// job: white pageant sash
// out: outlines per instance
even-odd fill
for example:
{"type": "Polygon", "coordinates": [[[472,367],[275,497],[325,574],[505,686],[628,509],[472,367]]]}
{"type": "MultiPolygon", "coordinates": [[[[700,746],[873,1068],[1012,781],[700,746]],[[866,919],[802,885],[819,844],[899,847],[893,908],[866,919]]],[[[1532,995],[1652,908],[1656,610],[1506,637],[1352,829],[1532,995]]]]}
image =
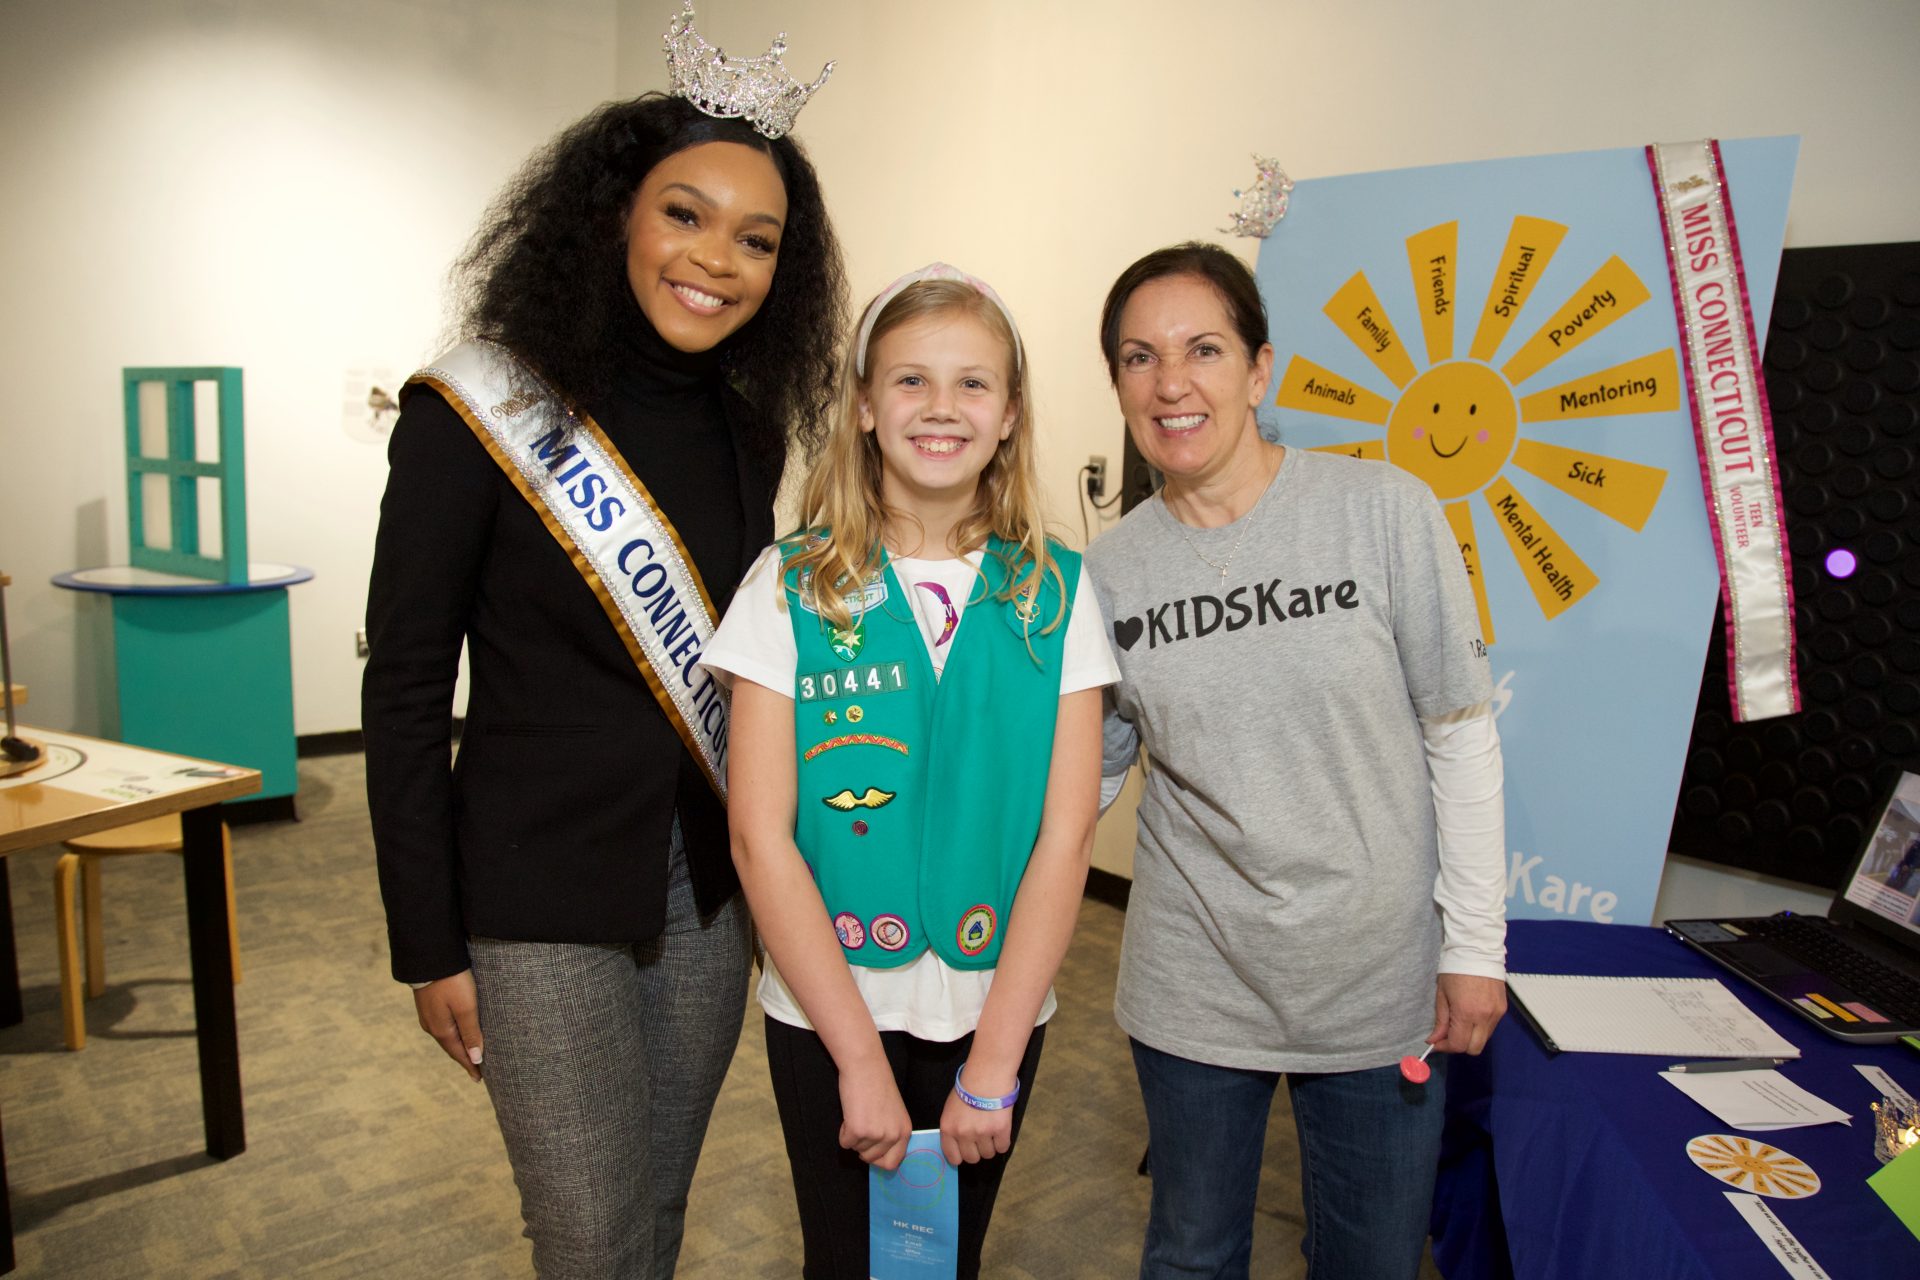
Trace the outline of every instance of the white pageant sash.
{"type": "Polygon", "coordinates": [[[510,353],[494,344],[466,341],[408,380],[436,388],[462,417],[540,517],[595,594],[656,699],[719,796],[724,800],[729,701],[725,687],[695,668],[716,625],[712,601],[676,530],[596,423],[584,414],[577,415],[510,353]]]}
{"type": "Polygon", "coordinates": [[[1729,694],[1734,718],[1741,722],[1789,714],[1800,709],[1795,662],[1791,571],[1772,429],[1739,244],[1717,141],[1648,146],[1646,153],[1660,211],[1710,525],[1721,570],[1728,637],[1729,694]]]}

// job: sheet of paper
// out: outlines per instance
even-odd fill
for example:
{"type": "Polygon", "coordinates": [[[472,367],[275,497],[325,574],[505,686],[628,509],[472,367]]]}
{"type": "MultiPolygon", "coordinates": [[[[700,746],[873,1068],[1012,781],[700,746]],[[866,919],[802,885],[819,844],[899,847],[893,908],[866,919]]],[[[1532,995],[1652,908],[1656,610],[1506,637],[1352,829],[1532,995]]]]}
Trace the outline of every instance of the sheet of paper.
{"type": "Polygon", "coordinates": [[[1831,1280],[1829,1274],[1819,1265],[1761,1197],[1737,1192],[1726,1192],[1726,1197],[1760,1238],[1790,1276],[1800,1280],[1831,1280]]]}
{"type": "Polygon", "coordinates": [[[952,1280],[957,1270],[958,1173],[944,1158],[938,1129],[913,1131],[903,1162],[892,1173],[870,1167],[869,1186],[870,1251],[869,1272],[871,1280],[952,1280]]]}
{"type": "Polygon", "coordinates": [[[1798,1058],[1801,1051],[1746,1007],[1736,995],[1717,979],[1601,977],[1510,973],[1507,981],[1529,1019],[1541,1026],[1552,1047],[1561,1051],[1635,1053],[1673,1057],[1798,1058]]]}
{"type": "Polygon", "coordinates": [[[1849,1114],[1805,1090],[1774,1069],[1697,1073],[1660,1073],[1664,1079],[1732,1127],[1748,1131],[1766,1131],[1849,1121],[1849,1114]]]}
{"type": "Polygon", "coordinates": [[[1855,1064],[1855,1069],[1884,1096],[1907,1102],[1911,1106],[1915,1101],[1913,1096],[1888,1073],[1878,1066],[1855,1064]]]}
{"type": "Polygon", "coordinates": [[[1909,1149],[1868,1178],[1868,1184],[1916,1237],[1920,1239],[1920,1145],[1909,1149]]]}

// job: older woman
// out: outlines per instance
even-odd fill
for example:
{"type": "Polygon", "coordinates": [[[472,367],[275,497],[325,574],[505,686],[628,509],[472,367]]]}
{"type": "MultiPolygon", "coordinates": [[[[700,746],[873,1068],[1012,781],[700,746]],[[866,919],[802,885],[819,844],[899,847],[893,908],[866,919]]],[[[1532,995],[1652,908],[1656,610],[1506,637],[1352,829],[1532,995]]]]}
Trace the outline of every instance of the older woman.
{"type": "Polygon", "coordinates": [[[1424,1240],[1441,1128],[1443,1058],[1425,1085],[1403,1078],[1396,1063],[1426,1046],[1477,1054],[1504,1009],[1503,806],[1485,649],[1462,560],[1431,491],[1394,466],[1266,443],[1254,419],[1273,370],[1264,307],[1247,267],[1217,246],[1187,244],[1150,254],[1121,273],[1102,310],[1102,349],[1133,441],[1166,485],[1090,548],[1086,559],[1114,634],[1123,678],[1108,706],[1106,773],[1116,785],[1143,744],[1149,761],[1115,1009],[1130,1038],[1147,1113],[1154,1184],[1141,1276],[1247,1276],[1264,1129],[1276,1085],[1285,1076],[1299,1135],[1310,1277],[1413,1276],[1424,1240]]]}

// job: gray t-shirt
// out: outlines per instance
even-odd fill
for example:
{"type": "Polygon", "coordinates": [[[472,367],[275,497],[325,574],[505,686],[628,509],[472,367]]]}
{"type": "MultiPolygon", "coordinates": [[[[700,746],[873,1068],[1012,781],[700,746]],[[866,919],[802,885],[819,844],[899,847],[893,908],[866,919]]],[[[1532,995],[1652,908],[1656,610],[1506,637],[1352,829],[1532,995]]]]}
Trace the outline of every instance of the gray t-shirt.
{"type": "Polygon", "coordinates": [[[1116,1017],[1128,1034],[1157,1049],[1213,1065],[1283,1071],[1339,1071],[1382,1066],[1418,1049],[1432,1028],[1441,921],[1433,897],[1437,863],[1435,816],[1418,717],[1442,715],[1489,699],[1488,665],[1462,557],[1430,489],[1394,465],[1289,448],[1266,496],[1243,520],[1212,531],[1178,526],[1157,495],[1092,544],[1085,558],[1114,637],[1123,682],[1110,691],[1106,771],[1124,770],[1138,738],[1149,756],[1116,999],[1116,1017]],[[1246,530],[1224,582],[1217,567],[1246,530]]]}

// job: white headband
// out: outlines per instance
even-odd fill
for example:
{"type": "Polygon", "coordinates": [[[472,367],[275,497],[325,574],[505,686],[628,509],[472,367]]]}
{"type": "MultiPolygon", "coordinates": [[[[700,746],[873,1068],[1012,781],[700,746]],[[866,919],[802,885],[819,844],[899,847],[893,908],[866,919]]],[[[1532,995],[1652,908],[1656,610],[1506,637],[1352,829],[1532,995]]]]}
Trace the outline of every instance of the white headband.
{"type": "Polygon", "coordinates": [[[863,317],[856,341],[856,375],[865,378],[868,347],[873,329],[885,307],[911,285],[925,281],[942,280],[963,283],[975,289],[1000,311],[1014,337],[1016,374],[1024,361],[1023,345],[1018,328],[1008,308],[992,287],[982,280],[948,264],[936,262],[901,276],[891,284],[870,303],[863,317]]]}

